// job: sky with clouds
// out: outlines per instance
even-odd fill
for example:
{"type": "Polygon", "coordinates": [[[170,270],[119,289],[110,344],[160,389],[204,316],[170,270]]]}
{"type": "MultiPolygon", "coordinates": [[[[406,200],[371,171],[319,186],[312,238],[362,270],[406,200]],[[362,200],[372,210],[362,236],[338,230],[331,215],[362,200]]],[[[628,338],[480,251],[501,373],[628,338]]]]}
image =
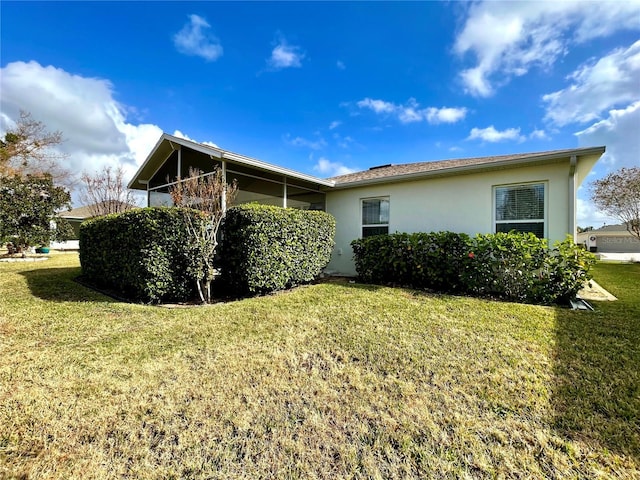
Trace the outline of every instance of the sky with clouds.
{"type": "Polygon", "coordinates": [[[360,3],[50,2],[2,2],[0,41],[0,133],[11,127],[22,109],[63,135],[67,166],[76,172],[94,172],[106,165],[123,165],[129,177],[137,170],[164,131],[320,177],[327,177],[379,165],[604,145],[608,149],[578,193],[578,224],[597,226],[611,222],[589,202],[588,183],[619,167],[640,165],[640,0],[605,2],[476,2],[360,3]]]}

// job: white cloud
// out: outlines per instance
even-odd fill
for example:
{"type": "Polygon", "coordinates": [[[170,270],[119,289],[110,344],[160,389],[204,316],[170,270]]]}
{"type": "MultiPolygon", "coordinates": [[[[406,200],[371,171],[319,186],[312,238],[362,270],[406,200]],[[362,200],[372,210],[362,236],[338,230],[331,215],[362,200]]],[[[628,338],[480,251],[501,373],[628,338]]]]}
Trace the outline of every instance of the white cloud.
{"type": "Polygon", "coordinates": [[[461,72],[460,77],[468,93],[485,97],[493,94],[496,86],[509,81],[511,77],[524,75],[533,67],[546,68],[568,52],[571,47],[591,39],[610,35],[619,30],[638,30],[638,19],[640,15],[640,1],[602,1],[585,3],[572,1],[560,2],[476,2],[467,7],[464,25],[454,42],[454,51],[461,56],[471,53],[475,58],[475,65],[461,72]]]}
{"type": "MultiPolygon", "coordinates": [[[[105,166],[123,166],[128,181],[142,163],[163,132],[158,126],[151,124],[134,124],[127,121],[127,108],[114,99],[112,83],[105,79],[81,77],[52,66],[42,66],[34,61],[10,63],[0,70],[0,108],[3,130],[18,118],[20,109],[30,112],[34,119],[42,122],[49,131],[61,130],[64,140],[58,150],[68,155],[63,166],[69,170],[78,174],[84,171],[95,173],[105,166]]],[[[77,196],[72,192],[72,199],[77,202],[77,196]]]]}
{"type": "Polygon", "coordinates": [[[200,142],[190,137],[186,134],[179,130],[175,130],[173,134],[173,136],[187,140],[204,145],[210,146],[215,148],[219,148],[219,146],[215,143],[211,141],[208,141],[200,142]]]}
{"type": "Polygon", "coordinates": [[[576,133],[580,146],[591,146],[604,145],[608,148],[599,163],[609,166],[613,170],[623,167],[639,166],[640,162],[639,154],[640,150],[640,100],[625,108],[611,110],[607,118],[592,125],[586,129],[576,133]]]}
{"type": "Polygon", "coordinates": [[[578,224],[582,226],[600,226],[604,223],[611,224],[620,223],[615,219],[609,218],[595,207],[591,201],[589,192],[590,182],[622,167],[631,167],[639,165],[638,152],[640,152],[640,135],[638,135],[640,123],[640,99],[625,108],[611,110],[606,118],[595,123],[576,134],[579,146],[583,147],[605,145],[607,150],[592,170],[588,178],[578,190],[578,207],[577,212],[578,224]]]}
{"type": "Polygon", "coordinates": [[[273,49],[271,53],[271,57],[267,60],[267,65],[270,70],[278,70],[286,68],[300,68],[302,65],[302,61],[306,55],[299,46],[289,45],[284,38],[281,38],[277,44],[273,49]]]}
{"type": "Polygon", "coordinates": [[[223,55],[223,49],[218,39],[213,36],[206,33],[210,26],[206,19],[197,15],[193,14],[189,16],[189,22],[185,24],[181,30],[173,36],[173,41],[176,48],[179,52],[188,55],[201,57],[208,61],[214,61],[223,55]]]}
{"type": "Polygon", "coordinates": [[[544,140],[549,139],[548,135],[547,134],[544,130],[540,129],[534,129],[530,135],[529,134],[529,138],[533,139],[537,139],[544,140]]]}
{"type": "Polygon", "coordinates": [[[520,134],[520,128],[511,128],[501,131],[496,130],[494,126],[492,125],[484,129],[474,128],[472,129],[467,140],[479,139],[488,142],[493,143],[510,140],[520,141],[519,142],[523,141],[527,138],[520,134]]]}
{"type": "Polygon", "coordinates": [[[342,164],[338,162],[332,162],[324,157],[320,157],[313,169],[322,175],[329,177],[343,175],[355,172],[356,170],[349,168],[342,164]]]}
{"type": "Polygon", "coordinates": [[[332,130],[340,126],[343,123],[340,121],[332,121],[329,126],[329,130],[332,130]]]}
{"type": "Polygon", "coordinates": [[[336,63],[337,68],[341,70],[345,70],[346,68],[346,67],[345,63],[339,60],[336,63]]]}
{"type": "Polygon", "coordinates": [[[605,224],[610,225],[614,225],[620,223],[620,221],[612,217],[597,209],[591,201],[580,198],[577,198],[576,205],[576,221],[578,226],[599,228],[605,224]]]}
{"type": "Polygon", "coordinates": [[[364,99],[357,102],[357,106],[361,108],[367,108],[372,110],[376,113],[391,113],[397,110],[397,106],[392,103],[381,100],[375,100],[368,97],[364,99]]]}
{"type": "Polygon", "coordinates": [[[431,107],[427,109],[427,121],[432,124],[443,123],[455,123],[465,118],[467,112],[467,108],[451,108],[447,107],[437,108],[431,107]]]}
{"type": "Polygon", "coordinates": [[[326,141],[321,137],[319,137],[315,140],[311,140],[303,138],[298,136],[293,138],[287,133],[284,137],[284,141],[288,144],[297,147],[304,147],[309,148],[313,150],[319,150],[327,146],[326,141]]]}
{"type": "Polygon", "coordinates": [[[377,99],[372,99],[368,97],[357,102],[356,105],[362,109],[369,109],[378,114],[393,116],[397,118],[401,123],[412,123],[425,121],[430,124],[449,123],[455,123],[465,118],[467,113],[467,108],[455,108],[447,107],[437,108],[433,107],[421,108],[419,104],[414,98],[410,98],[404,105],[401,105],[377,99]]]}
{"type": "Polygon", "coordinates": [[[602,113],[615,106],[627,105],[633,101],[640,99],[640,39],[628,48],[616,49],[606,56],[581,66],[568,77],[572,84],[566,88],[543,96],[543,101],[547,103],[547,110],[545,118],[560,126],[576,122],[583,123],[598,119],[602,113]]]}

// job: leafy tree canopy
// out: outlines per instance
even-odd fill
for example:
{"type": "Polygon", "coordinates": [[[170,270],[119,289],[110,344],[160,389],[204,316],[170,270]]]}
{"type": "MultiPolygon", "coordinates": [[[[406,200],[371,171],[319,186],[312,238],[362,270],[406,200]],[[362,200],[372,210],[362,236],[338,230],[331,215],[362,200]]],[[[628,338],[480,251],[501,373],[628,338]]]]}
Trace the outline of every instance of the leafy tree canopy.
{"type": "Polygon", "coordinates": [[[57,212],[63,209],[70,209],[70,193],[63,187],[54,185],[52,175],[44,173],[39,175],[26,174],[25,176],[0,176],[0,242],[11,242],[22,247],[38,245],[46,245],[52,240],[65,240],[69,238],[72,231],[70,226],[66,220],[58,216],[57,212]]]}
{"type": "Polygon", "coordinates": [[[613,217],[616,218],[626,225],[628,232],[640,239],[640,167],[623,168],[610,173],[603,178],[595,181],[591,184],[591,198],[594,203],[600,210],[613,217]]]}

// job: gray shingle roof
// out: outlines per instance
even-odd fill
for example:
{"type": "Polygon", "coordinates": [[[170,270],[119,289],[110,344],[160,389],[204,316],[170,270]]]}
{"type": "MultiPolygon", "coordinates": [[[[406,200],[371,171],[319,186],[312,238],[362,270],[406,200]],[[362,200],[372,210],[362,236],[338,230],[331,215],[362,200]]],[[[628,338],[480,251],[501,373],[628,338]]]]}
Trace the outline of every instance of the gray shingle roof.
{"type": "Polygon", "coordinates": [[[521,161],[537,161],[557,159],[583,153],[592,153],[600,148],[604,152],[604,147],[570,149],[496,156],[469,158],[401,164],[377,167],[367,170],[329,178],[339,185],[345,185],[355,183],[364,183],[388,180],[401,180],[405,177],[413,177],[422,174],[446,174],[479,168],[486,166],[487,168],[494,167],[506,166],[510,163],[521,161]]]}
{"type": "MultiPolygon", "coordinates": [[[[87,206],[78,207],[69,211],[64,211],[59,213],[59,216],[64,218],[79,219],[87,219],[93,217],[93,208],[101,203],[107,203],[105,202],[100,202],[99,204],[95,204],[87,206]]],[[[127,204],[123,202],[117,202],[121,204],[121,210],[127,209],[138,208],[140,206],[127,204]]]]}
{"type": "Polygon", "coordinates": [[[617,224],[615,225],[606,225],[597,229],[598,230],[593,230],[593,232],[627,232],[627,229],[626,224],[617,224]]]}

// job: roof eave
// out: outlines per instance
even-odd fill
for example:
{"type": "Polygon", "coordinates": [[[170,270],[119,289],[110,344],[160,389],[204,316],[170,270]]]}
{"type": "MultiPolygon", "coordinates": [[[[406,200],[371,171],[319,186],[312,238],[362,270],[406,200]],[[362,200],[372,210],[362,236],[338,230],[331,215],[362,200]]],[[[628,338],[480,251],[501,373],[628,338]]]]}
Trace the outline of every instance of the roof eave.
{"type": "Polygon", "coordinates": [[[540,155],[509,160],[498,160],[494,162],[489,162],[481,164],[468,165],[445,168],[435,170],[385,176],[342,183],[337,182],[334,187],[336,189],[343,189],[359,187],[384,183],[392,183],[418,180],[423,178],[443,176],[450,176],[477,171],[499,169],[529,164],[548,163],[577,155],[578,157],[597,154],[602,155],[605,150],[605,146],[567,151],[558,154],[540,155]]]}
{"type": "Polygon", "coordinates": [[[141,190],[140,185],[146,185],[148,180],[141,180],[138,178],[144,171],[146,167],[162,144],[165,141],[180,145],[221,160],[227,160],[241,164],[251,166],[261,170],[321,185],[327,187],[333,187],[336,183],[332,180],[323,179],[278,166],[259,160],[215,147],[204,145],[165,133],[164,132],[158,141],[129,183],[127,188],[132,189],[141,190]]]}

